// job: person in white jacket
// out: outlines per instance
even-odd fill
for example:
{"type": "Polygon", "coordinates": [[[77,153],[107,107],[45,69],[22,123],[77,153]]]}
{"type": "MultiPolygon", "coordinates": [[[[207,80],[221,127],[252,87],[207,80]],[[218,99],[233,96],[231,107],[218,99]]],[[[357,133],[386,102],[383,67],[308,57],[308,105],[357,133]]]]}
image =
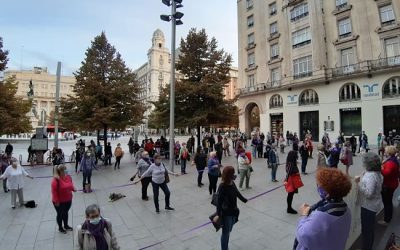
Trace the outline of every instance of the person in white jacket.
{"type": "Polygon", "coordinates": [[[22,207],[24,205],[23,192],[24,182],[24,178],[25,176],[32,179],[34,178],[28,174],[18,163],[17,160],[13,160],[12,165],[8,166],[4,173],[0,177],[0,179],[4,179],[7,178],[7,184],[8,188],[11,192],[11,204],[13,209],[15,209],[16,205],[16,198],[18,194],[19,205],[22,207]]]}
{"type": "Polygon", "coordinates": [[[363,249],[368,250],[372,250],[374,239],[374,234],[376,213],[382,208],[382,202],[381,193],[383,181],[383,177],[381,174],[381,164],[380,157],[376,153],[368,152],[363,155],[363,166],[366,170],[361,177],[356,175],[355,180],[357,184],[358,191],[357,202],[361,207],[361,229],[363,249]]]}

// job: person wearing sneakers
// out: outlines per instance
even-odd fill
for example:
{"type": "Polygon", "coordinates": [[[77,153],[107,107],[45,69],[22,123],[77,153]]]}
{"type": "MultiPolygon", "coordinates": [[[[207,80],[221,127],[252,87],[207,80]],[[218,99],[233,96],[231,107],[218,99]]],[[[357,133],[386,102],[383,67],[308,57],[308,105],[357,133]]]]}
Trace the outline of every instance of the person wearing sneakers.
{"type": "Polygon", "coordinates": [[[182,175],[186,174],[186,167],[187,161],[191,160],[190,159],[190,156],[189,151],[186,146],[186,143],[182,143],[182,147],[180,149],[178,158],[180,162],[181,168],[181,173],[182,175]]]}
{"type": "Polygon", "coordinates": [[[154,163],[150,165],[146,172],[144,172],[142,176],[136,181],[133,183],[135,184],[147,177],[151,176],[152,180],[153,193],[156,212],[158,213],[160,212],[159,207],[159,199],[158,201],[159,192],[160,187],[164,193],[165,197],[165,210],[174,210],[174,208],[170,207],[170,191],[167,184],[170,181],[166,177],[169,173],[176,176],[180,176],[179,175],[168,170],[165,166],[161,161],[161,156],[158,154],[154,154],[154,163]]]}
{"type": "Polygon", "coordinates": [[[114,169],[115,171],[118,166],[118,169],[120,169],[120,162],[124,154],[124,152],[121,147],[121,145],[122,144],[118,143],[116,148],[115,149],[114,154],[116,158],[116,161],[114,167],[114,169]]]}
{"type": "Polygon", "coordinates": [[[278,182],[278,180],[276,180],[276,174],[279,163],[279,157],[277,153],[277,151],[275,146],[274,144],[270,150],[269,149],[268,155],[269,153],[268,159],[268,163],[271,168],[271,181],[274,182],[278,182]]]}
{"type": "Polygon", "coordinates": [[[54,177],[51,183],[51,187],[52,201],[55,208],[57,214],[56,219],[59,228],[59,232],[66,234],[66,230],[72,231],[74,229],[68,225],[68,212],[71,207],[72,201],[72,196],[73,198],[72,192],[76,192],[71,176],[68,175],[67,169],[65,165],[55,165],[53,171],[54,177]],[[61,225],[64,224],[64,227],[61,225]]]}

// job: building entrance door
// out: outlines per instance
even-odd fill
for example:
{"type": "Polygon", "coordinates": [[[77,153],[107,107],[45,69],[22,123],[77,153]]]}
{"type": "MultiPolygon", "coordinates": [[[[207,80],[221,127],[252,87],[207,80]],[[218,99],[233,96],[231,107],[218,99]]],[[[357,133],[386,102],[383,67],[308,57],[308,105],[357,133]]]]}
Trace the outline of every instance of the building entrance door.
{"type": "Polygon", "coordinates": [[[271,134],[274,135],[279,135],[283,134],[283,113],[275,113],[270,115],[271,125],[271,134]]]}
{"type": "Polygon", "coordinates": [[[394,105],[390,106],[384,106],[383,109],[384,132],[384,133],[387,137],[389,135],[389,131],[393,131],[393,136],[398,135],[400,135],[400,105],[394,105]]]}
{"type": "Polygon", "coordinates": [[[299,115],[300,126],[299,130],[300,134],[299,136],[300,140],[304,140],[305,136],[307,133],[307,131],[310,131],[312,136],[312,140],[315,141],[319,141],[319,111],[310,111],[306,112],[300,112],[299,115]]]}

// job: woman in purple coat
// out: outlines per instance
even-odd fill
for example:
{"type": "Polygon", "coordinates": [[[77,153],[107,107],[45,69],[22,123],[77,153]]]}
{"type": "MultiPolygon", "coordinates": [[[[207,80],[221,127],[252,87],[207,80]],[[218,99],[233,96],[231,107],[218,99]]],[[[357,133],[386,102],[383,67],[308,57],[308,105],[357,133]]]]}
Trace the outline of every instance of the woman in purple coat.
{"type": "Polygon", "coordinates": [[[337,169],[333,168],[322,168],[317,171],[316,177],[317,183],[317,191],[322,199],[319,202],[312,206],[305,204],[300,208],[300,212],[303,217],[299,220],[297,228],[295,244],[294,249],[299,250],[315,250],[319,249],[330,250],[344,250],[350,230],[351,220],[351,213],[343,199],[351,191],[351,182],[348,176],[337,169]]]}

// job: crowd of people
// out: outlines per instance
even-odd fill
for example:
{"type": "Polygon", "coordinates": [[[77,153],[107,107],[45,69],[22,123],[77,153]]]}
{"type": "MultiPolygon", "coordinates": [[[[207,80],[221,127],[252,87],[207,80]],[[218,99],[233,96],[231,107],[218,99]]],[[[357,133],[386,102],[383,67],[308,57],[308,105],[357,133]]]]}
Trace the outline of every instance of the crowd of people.
{"type": "MultiPolygon", "coordinates": [[[[357,190],[357,202],[360,206],[362,241],[362,249],[372,249],[374,242],[374,228],[377,214],[383,206],[384,218],[377,223],[388,226],[393,216],[393,201],[394,191],[398,188],[400,175],[399,152],[392,137],[385,137],[381,134],[378,135],[378,148],[377,153],[370,151],[367,135],[363,131],[357,140],[354,135],[346,139],[342,133],[332,142],[328,134],[324,134],[314,154],[313,140],[311,131],[305,131],[301,141],[297,135],[288,131],[285,136],[281,134],[273,135],[256,132],[251,135],[249,141],[245,134],[228,135],[205,133],[200,146],[196,147],[195,139],[192,135],[186,142],[176,142],[174,146],[175,164],[180,166],[180,174],[172,172],[162,161],[162,156],[168,157],[169,143],[163,136],[155,141],[151,138],[143,140],[140,145],[131,138],[128,143],[130,160],[135,163],[134,184],[141,183],[141,199],[149,202],[148,185],[152,186],[155,211],[160,214],[159,189],[163,191],[165,198],[165,210],[175,210],[170,203],[171,192],[168,186],[170,180],[169,175],[179,176],[187,174],[187,166],[194,166],[197,171],[197,187],[203,187],[203,173],[207,172],[209,193],[216,207],[215,212],[210,218],[216,229],[222,228],[221,241],[221,250],[229,249],[230,234],[239,217],[238,198],[245,203],[249,200],[239,192],[251,188],[250,182],[255,158],[265,158],[265,167],[270,168],[271,182],[278,182],[282,178],[286,192],[287,214],[301,214],[296,230],[293,249],[344,249],[350,232],[351,212],[344,199],[350,192],[352,188],[357,190]],[[316,157],[315,185],[320,200],[311,205],[304,203],[298,210],[293,207],[293,198],[304,185],[302,178],[307,175],[307,165],[312,157],[316,157]],[[364,171],[360,176],[350,177],[349,169],[354,163],[353,158],[356,154],[358,145],[364,171]],[[235,157],[236,166],[223,166],[223,157],[235,157]],[[277,177],[277,169],[280,164],[285,164],[286,176],[277,177]],[[286,156],[286,162],[280,163],[281,156],[286,156]],[[340,164],[345,167],[344,171],[337,169],[340,164]]],[[[52,150],[53,158],[53,178],[51,184],[52,203],[56,211],[56,221],[59,232],[65,234],[73,229],[68,222],[68,215],[76,188],[66,166],[62,149],[56,148],[52,150]]],[[[100,143],[90,142],[87,147],[82,139],[76,143],[76,159],[75,170],[76,174],[82,173],[82,192],[92,192],[91,183],[92,171],[98,168],[99,161],[110,166],[115,157],[114,170],[120,169],[124,152],[119,142],[113,151],[110,142],[103,148],[100,143]]],[[[112,228],[111,221],[101,217],[99,205],[93,204],[86,208],[84,221],[77,229],[77,243],[81,249],[119,249],[116,236],[112,228]]],[[[11,160],[12,149],[1,157],[1,167],[4,191],[11,191],[11,207],[15,209],[17,195],[21,207],[24,203],[23,195],[24,177],[32,178],[16,160],[11,160]]]]}

